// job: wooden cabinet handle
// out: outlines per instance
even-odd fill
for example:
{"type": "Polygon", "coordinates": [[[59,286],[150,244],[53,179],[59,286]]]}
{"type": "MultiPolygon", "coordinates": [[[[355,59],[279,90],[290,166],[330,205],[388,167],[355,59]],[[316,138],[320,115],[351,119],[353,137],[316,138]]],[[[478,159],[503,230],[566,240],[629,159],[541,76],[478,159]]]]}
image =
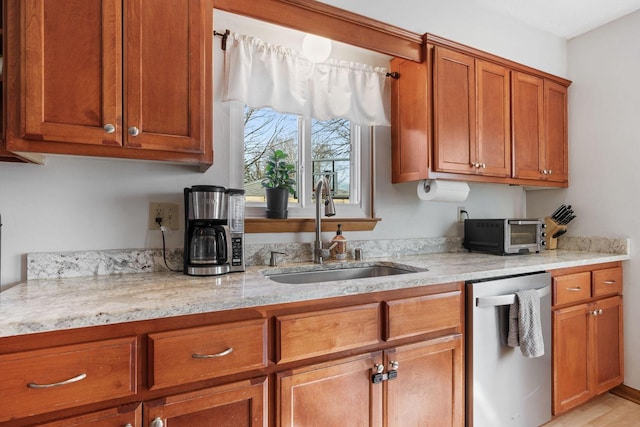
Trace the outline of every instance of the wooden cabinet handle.
{"type": "Polygon", "coordinates": [[[80,381],[86,378],[88,374],[84,373],[68,379],[63,381],[54,383],[47,384],[27,383],[27,387],[35,389],[49,388],[62,386],[80,381]]]}
{"type": "Polygon", "coordinates": [[[197,359],[208,359],[222,357],[226,356],[230,354],[234,351],[232,347],[230,347],[225,350],[219,353],[213,354],[200,354],[196,353],[192,354],[192,358],[197,359]]]}
{"type": "Polygon", "coordinates": [[[569,287],[565,289],[568,291],[571,292],[579,292],[581,291],[581,287],[569,287]]]}

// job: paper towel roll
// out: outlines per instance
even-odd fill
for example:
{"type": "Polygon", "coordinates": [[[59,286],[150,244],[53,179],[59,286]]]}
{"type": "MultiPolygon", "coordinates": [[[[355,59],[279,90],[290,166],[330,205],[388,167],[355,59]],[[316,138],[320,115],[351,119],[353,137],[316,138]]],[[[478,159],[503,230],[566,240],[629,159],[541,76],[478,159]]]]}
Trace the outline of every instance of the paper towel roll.
{"type": "Polygon", "coordinates": [[[469,185],[465,182],[434,180],[424,180],[417,183],[417,195],[420,200],[431,201],[458,202],[466,200],[470,190],[469,185]]]}

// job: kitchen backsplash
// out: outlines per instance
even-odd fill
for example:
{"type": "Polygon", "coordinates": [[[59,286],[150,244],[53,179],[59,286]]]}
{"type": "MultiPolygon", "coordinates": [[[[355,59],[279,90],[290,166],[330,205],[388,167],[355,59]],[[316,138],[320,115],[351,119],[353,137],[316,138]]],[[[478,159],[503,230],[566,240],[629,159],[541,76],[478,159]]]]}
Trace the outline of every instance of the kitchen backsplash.
{"type": "MultiPolygon", "coordinates": [[[[90,251],[33,253],[27,255],[27,280],[118,274],[168,271],[163,258],[162,249],[123,249],[90,251]]],[[[372,258],[463,251],[461,237],[360,241],[356,240],[348,241],[348,258],[353,259],[354,248],[361,248],[365,258],[372,258]]],[[[286,254],[280,256],[280,264],[290,263],[309,262],[312,258],[313,243],[279,243],[275,244],[247,244],[245,250],[246,266],[268,265],[271,251],[282,252],[286,254]]],[[[629,239],[623,238],[579,237],[563,236],[559,241],[558,249],[619,254],[629,253],[629,239]]],[[[169,267],[174,270],[182,270],[183,249],[171,249],[166,251],[166,260],[169,267]]]]}

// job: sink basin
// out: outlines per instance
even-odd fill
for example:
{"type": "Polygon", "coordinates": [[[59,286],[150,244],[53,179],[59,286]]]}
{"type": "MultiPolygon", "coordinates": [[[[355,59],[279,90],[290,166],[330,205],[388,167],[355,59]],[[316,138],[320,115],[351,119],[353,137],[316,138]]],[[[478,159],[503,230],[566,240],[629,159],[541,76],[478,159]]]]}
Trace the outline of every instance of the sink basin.
{"type": "Polygon", "coordinates": [[[386,266],[376,265],[374,266],[359,266],[320,270],[312,270],[300,272],[279,273],[267,275],[268,278],[279,283],[294,284],[301,284],[322,282],[346,280],[395,275],[413,273],[426,270],[413,270],[391,266],[386,266]]]}

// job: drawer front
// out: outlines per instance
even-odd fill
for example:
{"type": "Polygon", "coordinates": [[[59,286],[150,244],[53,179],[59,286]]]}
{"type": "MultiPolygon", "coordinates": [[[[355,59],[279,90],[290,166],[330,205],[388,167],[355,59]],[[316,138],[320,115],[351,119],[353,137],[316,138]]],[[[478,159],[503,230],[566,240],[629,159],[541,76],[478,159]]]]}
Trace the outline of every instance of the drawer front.
{"type": "Polygon", "coordinates": [[[622,267],[613,268],[594,271],[592,276],[593,284],[593,296],[595,297],[612,294],[622,294],[623,276],[622,267]]]}
{"type": "Polygon", "coordinates": [[[267,363],[266,343],[267,327],[266,318],[248,321],[149,334],[149,384],[152,389],[171,386],[266,367],[267,363]]]}
{"type": "Polygon", "coordinates": [[[553,279],[554,291],[554,305],[557,305],[582,301],[587,300],[591,297],[591,272],[583,272],[562,276],[556,277],[553,279]]]}
{"type": "Polygon", "coordinates": [[[385,302],[386,327],[384,336],[385,340],[404,338],[444,330],[455,329],[457,333],[461,331],[462,317],[461,292],[457,291],[433,295],[408,298],[385,302]]]}
{"type": "Polygon", "coordinates": [[[357,348],[381,342],[380,338],[381,322],[379,303],[373,303],[351,307],[279,316],[276,319],[277,354],[276,358],[279,363],[283,363],[357,348]]]}
{"type": "Polygon", "coordinates": [[[5,355],[0,356],[0,400],[2,408],[0,412],[0,421],[48,412],[105,400],[133,395],[136,391],[136,337],[123,338],[5,355]]]}

